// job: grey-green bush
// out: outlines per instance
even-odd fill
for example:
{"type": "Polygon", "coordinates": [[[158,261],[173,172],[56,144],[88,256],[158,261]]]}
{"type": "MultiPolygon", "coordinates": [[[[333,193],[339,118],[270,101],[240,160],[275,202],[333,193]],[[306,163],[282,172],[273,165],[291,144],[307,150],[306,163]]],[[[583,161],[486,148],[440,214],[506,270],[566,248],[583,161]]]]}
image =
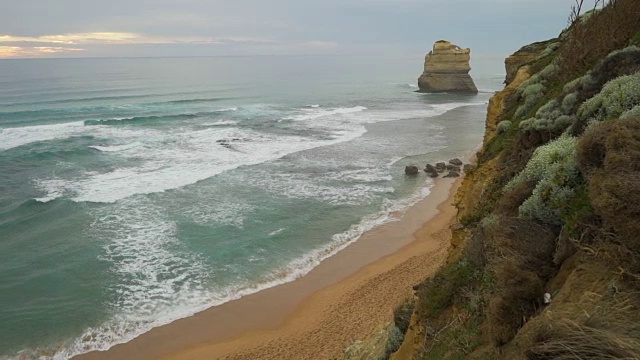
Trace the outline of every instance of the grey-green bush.
{"type": "Polygon", "coordinates": [[[505,132],[509,130],[512,126],[512,122],[508,120],[503,120],[505,121],[501,121],[497,126],[497,133],[500,134],[505,132]]]}
{"type": "Polygon", "coordinates": [[[578,111],[578,117],[582,120],[592,120],[601,121],[610,118],[615,118],[632,109],[636,106],[640,104],[640,72],[631,75],[623,76],[610,81],[603,87],[602,91],[581,105],[578,111]]]}
{"type": "Polygon", "coordinates": [[[513,189],[517,184],[528,181],[533,181],[537,183],[531,196],[519,207],[519,215],[524,218],[535,219],[550,224],[559,225],[561,221],[556,204],[567,201],[574,193],[570,185],[578,178],[579,172],[576,160],[576,154],[575,150],[578,139],[567,135],[563,135],[557,139],[537,149],[523,171],[516,176],[505,186],[505,192],[513,189]]]}

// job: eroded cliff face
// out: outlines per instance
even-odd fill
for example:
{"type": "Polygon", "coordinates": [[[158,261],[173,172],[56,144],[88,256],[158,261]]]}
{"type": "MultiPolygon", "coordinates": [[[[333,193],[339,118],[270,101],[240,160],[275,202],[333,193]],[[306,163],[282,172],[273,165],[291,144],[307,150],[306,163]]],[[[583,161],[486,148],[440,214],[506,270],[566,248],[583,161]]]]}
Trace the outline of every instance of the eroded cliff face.
{"type": "Polygon", "coordinates": [[[451,92],[474,93],[478,92],[477,88],[469,74],[471,69],[469,64],[470,58],[470,49],[463,49],[447,41],[442,40],[435,43],[432,50],[425,58],[424,71],[418,80],[418,84],[421,92],[451,92]]]}
{"type": "Polygon", "coordinates": [[[519,68],[537,59],[546,52],[549,47],[556,39],[553,39],[548,41],[534,43],[523,47],[505,59],[505,65],[506,75],[505,84],[509,85],[516,79],[519,68]]]}

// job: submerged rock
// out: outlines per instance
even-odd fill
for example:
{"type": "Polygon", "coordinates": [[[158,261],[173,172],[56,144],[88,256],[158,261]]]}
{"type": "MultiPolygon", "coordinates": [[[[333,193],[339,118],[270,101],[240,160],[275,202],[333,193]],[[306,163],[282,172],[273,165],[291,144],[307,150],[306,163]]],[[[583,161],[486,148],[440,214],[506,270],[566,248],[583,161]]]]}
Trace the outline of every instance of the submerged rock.
{"type": "Polygon", "coordinates": [[[469,73],[471,69],[469,64],[470,58],[470,49],[463,49],[445,40],[440,40],[435,43],[432,50],[425,57],[424,71],[418,80],[419,91],[428,93],[447,92],[477,93],[478,91],[469,73]]]}
{"type": "Polygon", "coordinates": [[[435,171],[428,171],[428,169],[424,169],[425,173],[430,177],[433,178],[437,178],[439,175],[439,173],[435,171]]]}
{"type": "Polygon", "coordinates": [[[419,173],[419,169],[417,166],[411,165],[405,167],[405,174],[408,175],[416,175],[419,173]]]}

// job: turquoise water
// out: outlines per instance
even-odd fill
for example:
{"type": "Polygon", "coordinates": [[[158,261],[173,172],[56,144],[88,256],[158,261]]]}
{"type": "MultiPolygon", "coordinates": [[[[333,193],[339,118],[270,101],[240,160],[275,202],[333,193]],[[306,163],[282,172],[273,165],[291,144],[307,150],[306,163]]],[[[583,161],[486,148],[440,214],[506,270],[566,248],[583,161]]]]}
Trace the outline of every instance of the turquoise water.
{"type": "Polygon", "coordinates": [[[429,179],[404,177],[404,165],[419,164],[465,154],[480,144],[487,99],[501,85],[502,75],[476,74],[480,94],[474,96],[416,94],[414,90],[422,59],[383,57],[325,57],[268,57],[26,60],[0,61],[0,356],[30,358],[66,358],[95,349],[106,349],[156,327],[214,305],[299,277],[371,228],[391,220],[390,212],[401,211],[428,194],[429,179]]]}

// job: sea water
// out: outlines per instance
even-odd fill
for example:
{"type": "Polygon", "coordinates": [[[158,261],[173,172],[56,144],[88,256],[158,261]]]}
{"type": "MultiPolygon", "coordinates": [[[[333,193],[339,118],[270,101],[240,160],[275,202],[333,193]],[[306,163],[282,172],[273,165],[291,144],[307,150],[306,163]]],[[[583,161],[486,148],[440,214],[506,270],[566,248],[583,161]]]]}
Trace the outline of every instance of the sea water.
{"type": "Polygon", "coordinates": [[[153,328],[256,291],[296,279],[376,226],[398,218],[393,216],[428,195],[431,182],[423,174],[415,179],[403,175],[404,165],[419,165],[469,153],[481,142],[487,100],[502,81],[501,75],[476,74],[479,95],[417,94],[415,85],[422,58],[342,56],[255,57],[19,60],[0,61],[0,357],[62,359],[127,341],[153,328]]]}

